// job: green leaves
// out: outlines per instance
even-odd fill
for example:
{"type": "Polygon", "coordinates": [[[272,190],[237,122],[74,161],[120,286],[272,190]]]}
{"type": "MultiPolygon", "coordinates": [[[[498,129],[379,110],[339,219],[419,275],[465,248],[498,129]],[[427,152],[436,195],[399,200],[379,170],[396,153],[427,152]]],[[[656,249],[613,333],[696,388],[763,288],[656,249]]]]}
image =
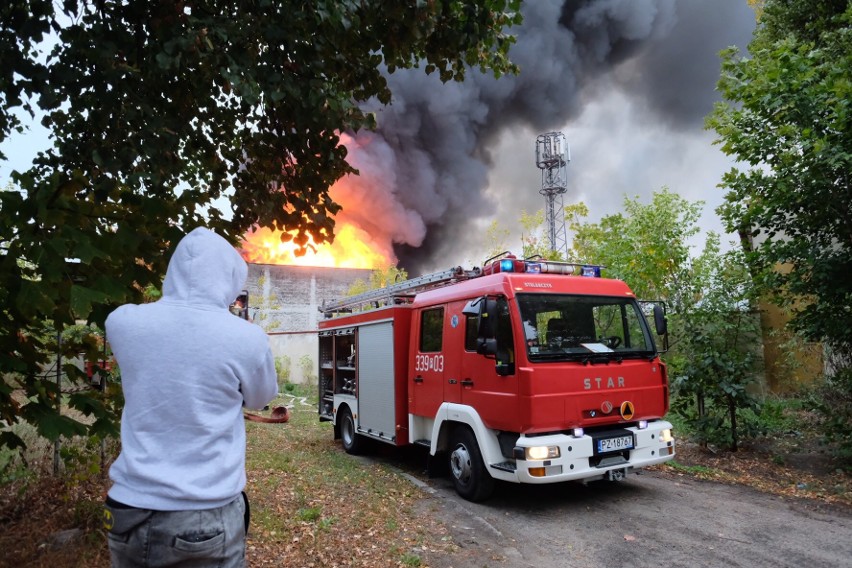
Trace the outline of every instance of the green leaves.
{"type": "Polygon", "coordinates": [[[108,303],[111,298],[109,294],[78,285],[72,285],[71,289],[70,308],[75,315],[83,314],[87,315],[91,313],[93,304],[104,303],[108,303]]]}
{"type": "Polygon", "coordinates": [[[38,403],[30,403],[23,408],[23,414],[27,421],[37,425],[38,434],[50,441],[55,441],[62,437],[68,438],[74,436],[81,436],[87,434],[87,427],[81,423],[67,416],[57,413],[53,407],[38,403]]]}
{"type": "Polygon", "coordinates": [[[689,241],[698,231],[697,223],[703,203],[699,202],[691,203],[664,187],[652,196],[651,203],[642,205],[637,198],[624,197],[624,213],[604,217],[599,224],[582,224],[576,215],[585,211],[568,211],[576,217],[569,225],[574,237],[570,255],[577,261],[605,265],[607,277],[624,279],[641,298],[663,299],[673,304],[676,311],[680,309],[682,288],[677,284],[683,279],[690,255],[689,241]]]}
{"type": "Polygon", "coordinates": [[[734,49],[723,52],[723,73],[718,86],[728,102],[718,105],[706,123],[717,132],[722,149],[746,166],[725,174],[722,185],[727,191],[725,203],[719,210],[729,229],[753,236],[748,262],[769,296],[795,313],[790,326],[811,341],[825,341],[848,354],[852,353],[852,317],[845,309],[852,297],[852,281],[839,275],[852,271],[852,191],[849,174],[852,169],[852,139],[850,125],[850,75],[852,71],[852,8],[848,4],[811,0],[800,2],[769,1],[750,49],[750,58],[742,58],[734,49]]]}

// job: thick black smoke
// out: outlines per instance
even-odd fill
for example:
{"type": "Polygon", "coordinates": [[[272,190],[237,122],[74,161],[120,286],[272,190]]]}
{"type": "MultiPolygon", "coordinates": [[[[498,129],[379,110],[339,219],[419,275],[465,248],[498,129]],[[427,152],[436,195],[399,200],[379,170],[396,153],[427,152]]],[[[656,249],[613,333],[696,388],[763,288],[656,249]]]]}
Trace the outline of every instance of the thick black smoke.
{"type": "MultiPolygon", "coordinates": [[[[393,251],[409,273],[465,262],[459,255],[472,251],[476,222],[491,218],[516,220],[521,207],[533,212],[544,205],[534,186],[510,187],[489,182],[497,161],[514,161],[535,179],[534,146],[535,134],[562,129],[572,143],[572,122],[589,106],[618,91],[631,110],[629,120],[664,126],[670,133],[699,129],[715,98],[714,86],[719,76],[718,51],[730,44],[747,45],[755,18],[744,0],[614,0],[556,1],[534,0],[523,5],[524,25],[512,30],[518,39],[509,56],[522,69],[518,76],[493,77],[472,72],[464,82],[444,84],[419,70],[401,71],[388,76],[394,100],[390,106],[377,110],[378,131],[360,134],[349,143],[351,161],[361,172],[334,196],[345,206],[339,220],[354,223],[371,235],[377,250],[393,251]],[[520,150],[497,157],[493,152],[498,142],[520,150]]],[[[603,115],[600,128],[613,129],[603,115]]]]}

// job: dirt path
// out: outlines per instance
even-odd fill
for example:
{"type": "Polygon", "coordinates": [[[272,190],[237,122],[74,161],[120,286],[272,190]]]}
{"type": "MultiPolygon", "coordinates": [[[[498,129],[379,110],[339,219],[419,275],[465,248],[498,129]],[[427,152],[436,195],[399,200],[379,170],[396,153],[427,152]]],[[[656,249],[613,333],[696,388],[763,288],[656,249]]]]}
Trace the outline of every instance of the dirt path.
{"type": "Polygon", "coordinates": [[[849,566],[852,555],[852,512],[849,508],[765,494],[743,486],[722,484],[664,472],[649,472],[620,483],[568,484],[532,487],[503,485],[495,497],[484,504],[473,504],[459,498],[446,477],[428,482],[428,497],[421,502],[421,514],[441,516],[458,548],[453,556],[428,556],[428,564],[436,568],[488,567],[519,568],[549,566],[572,567],[633,567],[685,566],[769,568],[806,566],[810,568],[849,566]]]}

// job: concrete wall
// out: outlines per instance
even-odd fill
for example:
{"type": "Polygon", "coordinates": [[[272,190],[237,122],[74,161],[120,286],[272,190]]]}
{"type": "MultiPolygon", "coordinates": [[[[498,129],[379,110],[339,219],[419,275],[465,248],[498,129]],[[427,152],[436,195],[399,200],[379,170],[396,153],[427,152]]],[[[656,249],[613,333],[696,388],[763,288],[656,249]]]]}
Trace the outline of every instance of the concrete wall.
{"type": "Polygon", "coordinates": [[[322,316],[319,309],[323,302],[345,296],[347,291],[357,279],[368,281],[371,271],[364,269],[332,268],[250,264],[246,288],[249,293],[249,311],[253,320],[267,331],[274,356],[282,363],[288,357],[290,365],[290,383],[313,384],[317,374],[317,324],[322,316]],[[306,370],[301,363],[309,358],[311,363],[306,370]]]}

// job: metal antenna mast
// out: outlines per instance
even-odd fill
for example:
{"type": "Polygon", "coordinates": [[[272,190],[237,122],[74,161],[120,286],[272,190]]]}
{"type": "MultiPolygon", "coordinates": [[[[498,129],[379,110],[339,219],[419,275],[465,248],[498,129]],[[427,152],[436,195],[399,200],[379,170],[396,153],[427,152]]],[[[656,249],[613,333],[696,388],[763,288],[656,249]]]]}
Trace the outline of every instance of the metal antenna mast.
{"type": "Polygon", "coordinates": [[[567,190],[567,164],[570,160],[570,150],[566,142],[565,136],[560,132],[550,132],[538,136],[536,140],[536,166],[542,170],[542,182],[540,194],[544,196],[546,201],[546,219],[550,248],[555,253],[561,254],[565,260],[568,256],[567,237],[565,222],[563,195],[567,190]]]}

